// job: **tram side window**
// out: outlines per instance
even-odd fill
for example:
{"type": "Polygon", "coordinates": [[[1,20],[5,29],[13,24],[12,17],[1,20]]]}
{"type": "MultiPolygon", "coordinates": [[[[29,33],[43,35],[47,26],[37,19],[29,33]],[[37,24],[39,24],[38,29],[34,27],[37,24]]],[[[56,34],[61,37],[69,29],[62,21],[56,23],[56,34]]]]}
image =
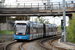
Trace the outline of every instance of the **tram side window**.
{"type": "Polygon", "coordinates": [[[53,32],[53,28],[51,28],[51,32],[53,32]]]}
{"type": "Polygon", "coordinates": [[[27,28],[28,30],[27,34],[30,34],[30,27],[27,28]]]}
{"type": "Polygon", "coordinates": [[[51,28],[49,28],[49,32],[51,32],[51,28]]]}
{"type": "Polygon", "coordinates": [[[43,33],[43,26],[40,26],[37,31],[37,33],[43,33]]]}
{"type": "Polygon", "coordinates": [[[26,25],[26,23],[17,23],[17,25],[26,25]]]}
{"type": "Polygon", "coordinates": [[[46,32],[51,32],[51,28],[46,27],[46,32]]]}
{"type": "Polygon", "coordinates": [[[34,34],[43,33],[43,27],[41,26],[39,27],[32,27],[34,28],[30,27],[30,34],[34,34]]]}
{"type": "Polygon", "coordinates": [[[56,26],[56,31],[58,31],[58,28],[56,26]]]}
{"type": "Polygon", "coordinates": [[[48,27],[46,25],[46,32],[48,32],[48,27]]]}
{"type": "Polygon", "coordinates": [[[54,31],[54,32],[57,31],[55,26],[54,31]]]}
{"type": "Polygon", "coordinates": [[[58,30],[57,29],[55,26],[53,30],[54,32],[58,30]]]}
{"type": "Polygon", "coordinates": [[[36,30],[37,28],[32,27],[34,28],[30,27],[30,34],[36,34],[36,30]]]}

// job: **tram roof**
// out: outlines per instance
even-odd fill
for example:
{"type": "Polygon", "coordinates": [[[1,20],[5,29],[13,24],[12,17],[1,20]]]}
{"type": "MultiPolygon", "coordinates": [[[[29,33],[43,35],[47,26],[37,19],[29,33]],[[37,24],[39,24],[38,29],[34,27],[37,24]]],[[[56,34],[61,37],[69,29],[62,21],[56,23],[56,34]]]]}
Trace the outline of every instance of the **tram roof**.
{"type": "Polygon", "coordinates": [[[29,21],[25,21],[24,20],[20,21],[15,21],[15,23],[29,23],[29,21]]]}

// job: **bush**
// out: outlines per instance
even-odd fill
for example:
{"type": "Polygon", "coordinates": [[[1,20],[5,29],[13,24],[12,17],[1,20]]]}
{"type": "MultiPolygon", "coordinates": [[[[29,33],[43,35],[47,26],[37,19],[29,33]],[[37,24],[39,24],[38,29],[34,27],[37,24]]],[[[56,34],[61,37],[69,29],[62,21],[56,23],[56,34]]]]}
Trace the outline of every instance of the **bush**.
{"type": "Polygon", "coordinates": [[[70,25],[68,26],[66,30],[67,32],[67,40],[73,43],[75,43],[75,17],[72,17],[72,18],[69,22],[70,25]]]}
{"type": "Polygon", "coordinates": [[[58,26],[58,30],[61,30],[61,26],[58,26]]]}

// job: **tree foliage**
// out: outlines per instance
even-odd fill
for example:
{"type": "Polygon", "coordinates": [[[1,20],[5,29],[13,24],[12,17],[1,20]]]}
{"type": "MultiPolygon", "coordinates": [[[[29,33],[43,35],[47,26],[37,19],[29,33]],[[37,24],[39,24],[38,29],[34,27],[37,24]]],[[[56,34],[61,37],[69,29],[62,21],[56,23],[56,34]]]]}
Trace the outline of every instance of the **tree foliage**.
{"type": "Polygon", "coordinates": [[[40,19],[36,18],[34,19],[37,24],[39,21],[39,20],[40,19]]]}
{"type": "Polygon", "coordinates": [[[66,30],[67,32],[67,40],[73,43],[75,43],[75,17],[74,17],[69,21],[69,25],[66,30]]]}
{"type": "Polygon", "coordinates": [[[49,21],[45,21],[45,23],[49,24],[49,21]]]}
{"type": "Polygon", "coordinates": [[[43,18],[44,17],[38,17],[40,18],[35,18],[35,22],[38,23],[47,23],[48,25],[49,21],[48,20],[43,18]]]}
{"type": "Polygon", "coordinates": [[[62,25],[58,26],[58,29],[61,30],[61,26],[62,25]]]}
{"type": "Polygon", "coordinates": [[[39,21],[40,23],[44,23],[45,19],[41,17],[40,16],[39,21]]]}

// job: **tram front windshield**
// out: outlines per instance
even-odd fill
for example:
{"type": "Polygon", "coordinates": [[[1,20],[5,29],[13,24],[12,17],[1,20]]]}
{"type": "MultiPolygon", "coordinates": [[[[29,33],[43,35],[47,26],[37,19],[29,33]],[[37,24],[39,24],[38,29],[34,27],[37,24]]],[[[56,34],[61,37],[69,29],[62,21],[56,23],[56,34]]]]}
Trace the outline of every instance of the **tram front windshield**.
{"type": "Polygon", "coordinates": [[[26,23],[17,23],[16,26],[16,32],[19,33],[25,33],[26,31],[26,23]]]}

